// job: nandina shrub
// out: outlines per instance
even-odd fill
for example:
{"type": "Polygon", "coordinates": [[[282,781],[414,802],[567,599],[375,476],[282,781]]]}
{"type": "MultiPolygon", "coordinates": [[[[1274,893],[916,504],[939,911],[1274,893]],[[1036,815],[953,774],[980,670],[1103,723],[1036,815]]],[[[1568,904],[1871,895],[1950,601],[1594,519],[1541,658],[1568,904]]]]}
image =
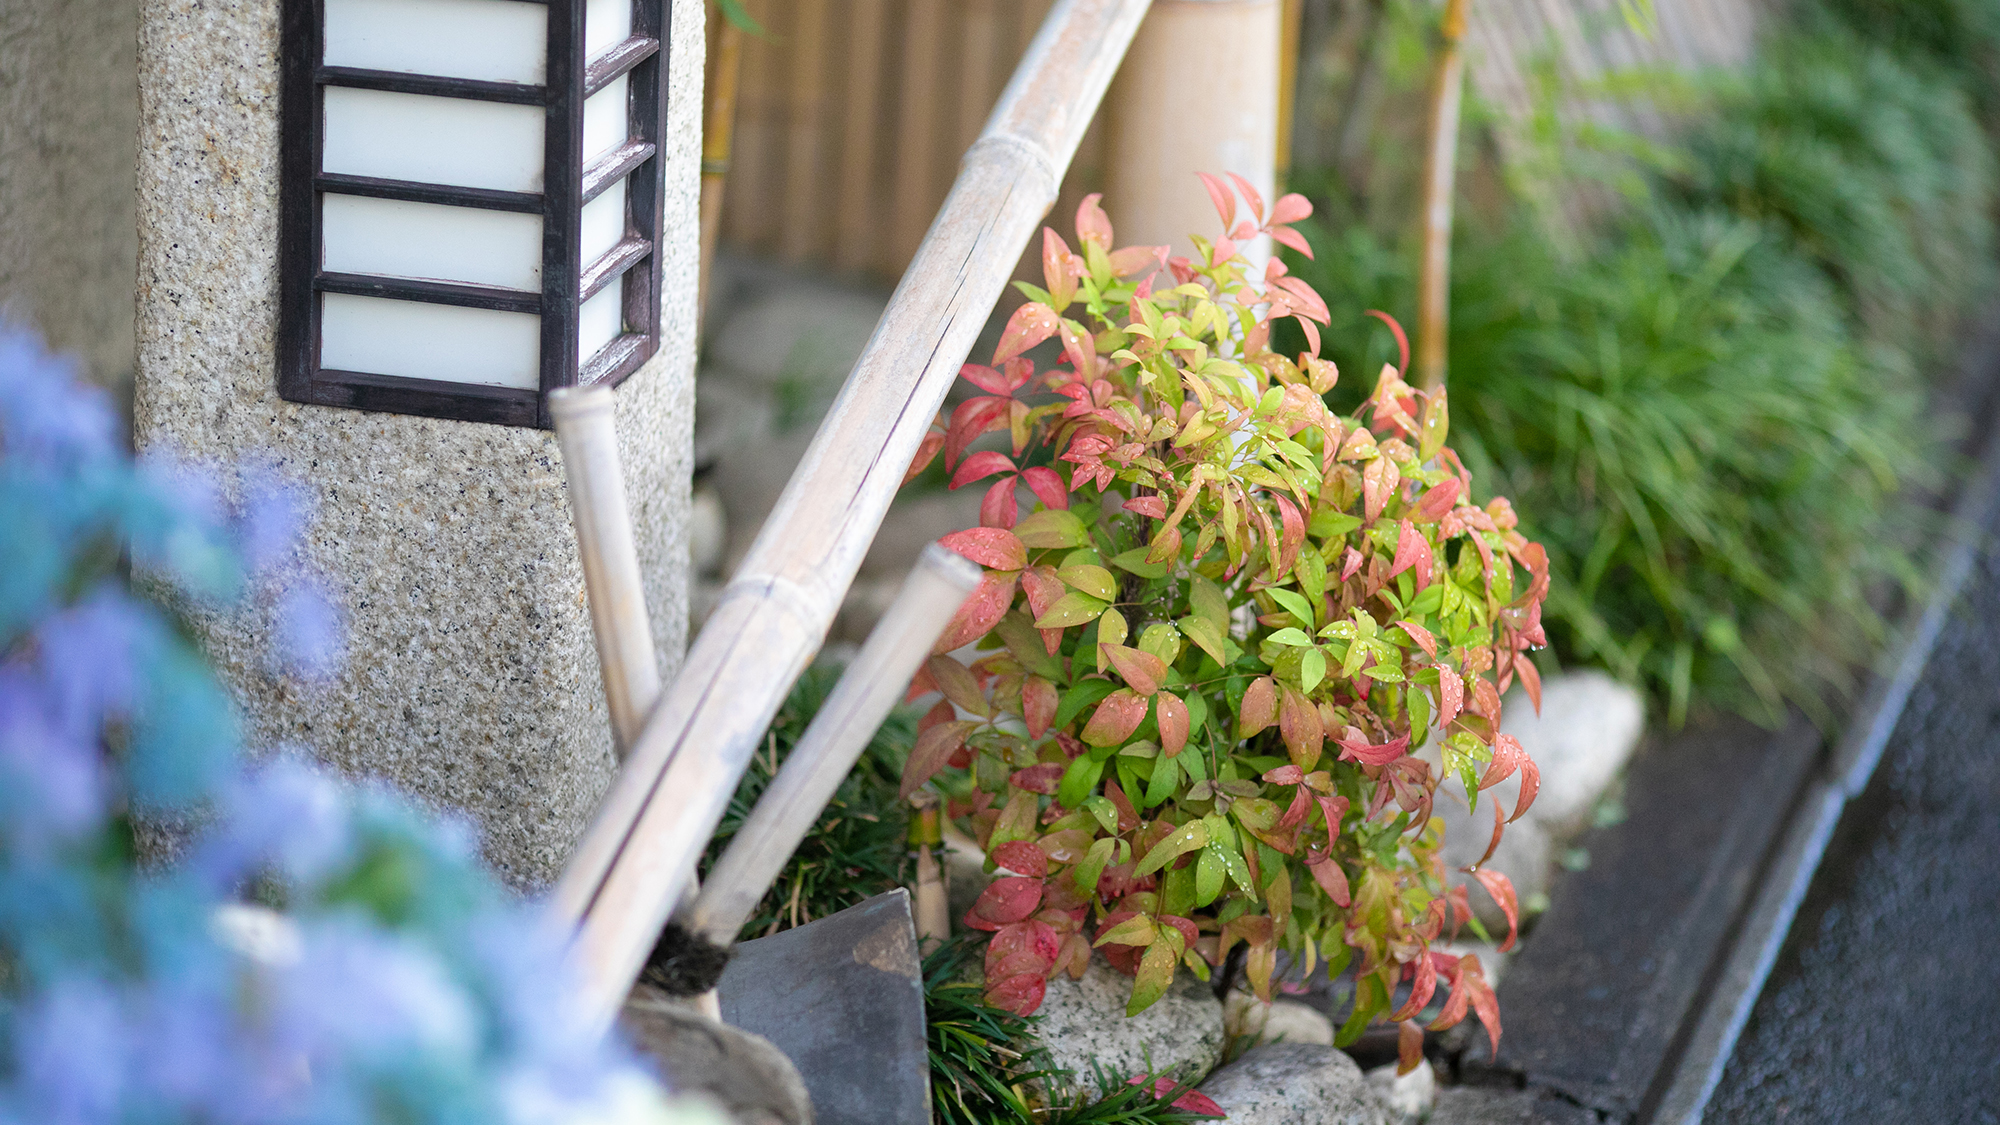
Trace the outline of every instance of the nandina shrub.
{"type": "MultiPolygon", "coordinates": [[[[1387,366],[1358,415],[1338,418],[1322,402],[1338,372],[1316,354],[1326,306],[1274,259],[1255,285],[1238,245],[1262,233],[1309,253],[1291,226],[1311,211],[1298,194],[1265,207],[1240,179],[1247,220],[1227,186],[1204,176],[1227,231],[1186,260],[1154,246],[1113,249],[1112,226],[1092,195],[1077,213],[1078,251],[1044,231],[1045,283],[1011,319],[989,366],[967,365],[962,374],[979,389],[926,444],[913,475],[942,450],[955,488],[988,480],[980,526],[944,540],[987,572],[911,688],[940,692],[903,775],[906,794],[954,766],[946,787],[1002,873],[963,920],[993,935],[984,958],[988,999],[1022,1014],[1036,1010],[1054,973],[1081,975],[1094,949],[1134,980],[1129,1012],[1150,1006],[1183,968],[1204,979],[1241,944],[1249,983],[1268,1000],[1278,951],[1340,973],[1358,954],[1356,1006],[1341,1035],[1349,1042],[1378,1015],[1407,1022],[1425,1008],[1441,975],[1453,986],[1436,1028],[1476,1010],[1498,1040],[1498,1010],[1477,959],[1431,951],[1432,942],[1470,916],[1464,890],[1447,891],[1432,808],[1440,781],[1455,777],[1469,799],[1519,770],[1525,783],[1515,809],[1495,811],[1494,838],[1533,801],[1539,774],[1516,740],[1499,732],[1502,691],[1518,678],[1533,698],[1540,688],[1526,650],[1545,642],[1539,614],[1549,581],[1545,552],[1519,534],[1507,500],[1472,507],[1470,475],[1447,446],[1447,396],[1416,391],[1387,366]],[[1313,349],[1289,358],[1268,348],[1273,321],[1297,316],[1313,349]],[[1024,352],[1059,337],[1063,359],[1040,372],[1024,352]],[[1012,452],[967,450],[989,431],[1007,433],[1012,452]],[[968,665],[950,654],[970,644],[984,654],[968,665]],[[1404,978],[1413,986],[1393,1012],[1392,996],[1404,978]]],[[[1511,920],[1515,896],[1503,874],[1474,871],[1511,920]]],[[[1413,1053],[1421,1031],[1406,1022],[1403,1040],[1413,1053]]]]}

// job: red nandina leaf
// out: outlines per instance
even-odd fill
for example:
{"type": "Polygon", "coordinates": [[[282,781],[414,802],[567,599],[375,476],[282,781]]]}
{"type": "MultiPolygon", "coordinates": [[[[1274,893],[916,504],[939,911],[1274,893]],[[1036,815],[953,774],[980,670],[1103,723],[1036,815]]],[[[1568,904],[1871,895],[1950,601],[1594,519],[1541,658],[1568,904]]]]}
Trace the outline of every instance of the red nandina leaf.
{"type": "Polygon", "coordinates": [[[1144,274],[1149,275],[1164,267],[1170,247],[1135,245],[1114,250],[1108,257],[1113,273],[1120,278],[1127,278],[1144,274]]]}
{"type": "Polygon", "coordinates": [[[943,433],[933,430],[925,435],[906,473],[902,483],[906,485],[924,471],[935,457],[944,444],[945,437],[943,433]]]}
{"type": "Polygon", "coordinates": [[[1010,777],[1009,784],[1018,789],[1050,796],[1055,795],[1066,766],[1060,763],[1042,763],[1015,771],[1010,777]]]}
{"type": "Polygon", "coordinates": [[[965,737],[979,725],[973,721],[958,720],[934,726],[920,735],[907,760],[901,782],[900,796],[906,798],[943,768],[948,758],[963,745],[965,737]]]}
{"type": "Polygon", "coordinates": [[[988,978],[995,977],[995,968],[1008,959],[1023,953],[1040,961],[1045,974],[1059,956],[1062,943],[1061,935],[1046,922],[1031,919],[1006,926],[994,934],[984,955],[988,978]]]}
{"type": "Polygon", "coordinates": [[[1328,835],[1328,848],[1331,849],[1338,837],[1341,823],[1349,807],[1349,802],[1346,797],[1315,794],[1314,799],[1319,805],[1325,819],[1328,835]]]}
{"type": "Polygon", "coordinates": [[[996,880],[981,893],[968,914],[968,925],[973,917],[1002,926],[1021,921],[1031,916],[1039,905],[1044,890],[1041,878],[1019,877],[1005,877],[996,880]]]}
{"type": "Polygon", "coordinates": [[[1344,749],[1339,758],[1371,765],[1385,765],[1404,756],[1411,736],[1405,734],[1391,741],[1377,745],[1368,744],[1363,738],[1351,738],[1342,740],[1340,744],[1344,749]]]}
{"type": "Polygon", "coordinates": [[[991,856],[997,866],[1022,876],[1045,878],[1048,873],[1048,857],[1038,846],[1023,840],[1014,840],[1000,844],[992,851],[991,856]]]}
{"type": "Polygon", "coordinates": [[[1082,741],[1093,746],[1113,746],[1121,744],[1142,724],[1148,709],[1148,701],[1130,689],[1118,689],[1102,701],[1081,733],[1082,741]]]}
{"type": "MultiPolygon", "coordinates": [[[[948,701],[940,700],[919,720],[918,732],[921,733],[943,722],[956,721],[957,712],[948,701]]],[[[919,676],[923,677],[927,685],[925,693],[936,691],[935,685],[929,683],[927,674],[920,669],[919,676]]]]}
{"type": "Polygon", "coordinates": [[[1022,471],[1021,478],[1039,500],[1050,509],[1066,510],[1069,505],[1069,489],[1060,476],[1053,470],[1044,466],[1035,466],[1022,471]]]}
{"type": "Polygon", "coordinates": [[[1158,692],[1168,670],[1165,662],[1158,656],[1120,644],[1101,644],[1101,648],[1107,658],[1132,690],[1143,696],[1152,696],[1158,692]]]}
{"type": "Polygon", "coordinates": [[[999,397],[981,397],[968,400],[960,405],[954,412],[948,427],[944,448],[947,469],[955,466],[973,441],[983,434],[992,430],[1008,428],[1009,415],[1013,400],[999,397]]]}
{"type": "MultiPolygon", "coordinates": [[[[1196,1090],[1190,1090],[1170,1104],[1172,1108],[1201,1116],[1216,1117],[1227,1116],[1221,1106],[1212,1099],[1196,1090]]],[[[1156,1101],[1162,1099],[1179,1084],[1172,1078],[1158,1078],[1151,1083],[1151,1093],[1156,1101]]],[[[1127,1085],[1142,1085],[1146,1083],[1146,1077],[1133,1077],[1128,1080],[1127,1085]]]]}
{"type": "Polygon", "coordinates": [[[1030,738],[1040,739],[1051,725],[1059,705],[1059,693],[1050,681],[1034,674],[1024,678],[1022,690],[1023,716],[1030,738]]]}
{"type": "Polygon", "coordinates": [[[1156,519],[1165,519],[1168,511],[1164,498],[1158,495],[1129,498],[1123,505],[1124,510],[1135,512],[1156,519]]]}
{"type": "Polygon", "coordinates": [[[1484,978],[1483,970],[1476,955],[1468,954],[1464,959],[1459,987],[1470,994],[1470,1001],[1489,1037],[1493,1059],[1497,1061],[1497,1048],[1502,1036],[1502,1030],[1497,1001],[1493,988],[1484,978]]]}
{"type": "Polygon", "coordinates": [[[1513,661],[1513,667],[1531,701],[1535,713],[1539,717],[1541,704],[1541,683],[1539,671],[1531,660],[1524,654],[1516,654],[1513,661]]]}
{"type": "Polygon", "coordinates": [[[1105,796],[1112,801],[1118,812],[1118,825],[1120,833],[1130,831],[1139,825],[1140,819],[1135,808],[1116,781],[1107,781],[1104,788],[1105,796]]]}
{"type": "Polygon", "coordinates": [[[919,666],[918,670],[914,673],[905,694],[903,702],[907,704],[925,695],[938,691],[938,687],[925,667],[919,666]]]}
{"type": "Polygon", "coordinates": [[[1228,172],[1228,176],[1251,209],[1253,215],[1260,225],[1264,220],[1264,204],[1261,196],[1249,182],[1235,172],[1228,172]]]}
{"type": "Polygon", "coordinates": [[[1424,1033],[1422,1027],[1413,1020],[1404,1020],[1398,1027],[1398,1068],[1397,1073],[1399,1077],[1413,1072],[1423,1061],[1423,1051],[1424,1033]]]}
{"type": "Polygon", "coordinates": [[[1298,766],[1289,764],[1266,771],[1261,778],[1266,784],[1297,785],[1304,783],[1306,773],[1298,766]]]}
{"type": "Polygon", "coordinates": [[[1189,737],[1190,715],[1186,703],[1173,693],[1162,691],[1155,696],[1156,717],[1161,739],[1161,752],[1169,758],[1177,756],[1185,746],[1189,737]]]}
{"type": "Polygon", "coordinates": [[[1313,213],[1313,206],[1306,197],[1298,193],[1287,193],[1276,200],[1272,207],[1269,221],[1273,224],[1289,224],[1299,222],[1313,213]]]}
{"type": "Polygon", "coordinates": [[[1052,228],[1045,227],[1043,233],[1043,246],[1042,259],[1045,283],[1050,294],[1052,307],[1060,310],[1068,307],[1074,298],[1077,277],[1072,268],[1073,255],[1066,243],[1052,228]]]}
{"type": "Polygon", "coordinates": [[[1290,499],[1280,494],[1273,497],[1279,509],[1282,523],[1282,536],[1279,562],[1276,570],[1278,574],[1289,574],[1297,560],[1306,532],[1305,522],[1298,509],[1290,499]]]}
{"type": "Polygon", "coordinates": [[[1001,620],[1012,603],[1017,574],[1010,572],[987,572],[981,583],[962,605],[934,647],[933,652],[949,652],[984,636],[1001,620]]]}
{"type": "Polygon", "coordinates": [[[996,451],[980,451],[972,454],[964,460],[950,481],[950,488],[955,489],[997,473],[1013,473],[1017,469],[1011,458],[996,451]]]}
{"type": "Polygon", "coordinates": [[[1435,660],[1437,653],[1437,645],[1434,636],[1422,626],[1408,621],[1398,621],[1394,624],[1406,633],[1429,656],[1435,660]]]}
{"type": "Polygon", "coordinates": [[[1038,619],[1045,615],[1052,606],[1068,593],[1068,588],[1057,575],[1054,566],[1040,565],[1026,569],[1021,576],[1021,582],[1031,609],[1031,618],[1038,619]]]}
{"type": "Polygon", "coordinates": [[[1095,242],[1108,252],[1111,248],[1114,236],[1111,222],[1099,203],[1103,193],[1091,193],[1082,200],[1077,211],[1075,224],[1079,239],[1084,242],[1095,242]]]}
{"type": "Polygon", "coordinates": [[[1439,727],[1443,727],[1457,717],[1463,706],[1463,683],[1456,671],[1441,664],[1437,668],[1439,674],[1437,715],[1436,722],[1439,727]]]}
{"type": "Polygon", "coordinates": [[[1298,232],[1288,227],[1273,227],[1269,232],[1273,239],[1297,251],[1309,259],[1313,259],[1315,255],[1308,241],[1298,232]]]}
{"type": "Polygon", "coordinates": [[[1429,956],[1420,956],[1413,965],[1414,972],[1411,991],[1406,1003],[1388,1016],[1391,1021],[1408,1021],[1425,1007],[1433,996],[1437,982],[1437,971],[1434,963],[1429,956]]]}
{"type": "Polygon", "coordinates": [[[1455,505],[1461,489],[1460,481],[1455,478],[1448,478],[1424,492],[1418,501],[1417,508],[1418,518],[1424,522],[1437,522],[1452,510],[1455,505]]]}
{"type": "Polygon", "coordinates": [[[987,717],[991,712],[990,705],[972,672],[949,655],[932,655],[926,662],[925,669],[932,681],[949,701],[965,711],[987,717]]]}
{"type": "Polygon", "coordinates": [[[1385,312],[1372,309],[1366,311],[1366,315],[1374,316],[1388,325],[1399,347],[1399,360],[1397,369],[1399,374],[1408,371],[1410,349],[1407,335],[1397,320],[1385,312]]]}
{"type": "Polygon", "coordinates": [[[1489,860],[1496,851],[1503,836],[1505,823],[1501,811],[1496,801],[1493,807],[1494,815],[1494,829],[1487,849],[1473,866],[1476,868],[1489,860]]]}
{"type": "Polygon", "coordinates": [[[1500,720],[1501,700],[1498,690],[1492,682],[1482,677],[1474,677],[1471,685],[1473,689],[1471,711],[1487,719],[1497,726],[1500,720]]]}
{"type": "Polygon", "coordinates": [[[942,537],[939,541],[940,545],[980,565],[999,571],[1019,571],[1027,564],[1027,551],[1017,536],[1009,530],[983,527],[957,531],[942,537]]]}
{"type": "Polygon", "coordinates": [[[1024,1016],[1031,1015],[1037,1010],[1045,997],[1046,981],[1042,975],[1025,973],[1010,977],[996,984],[989,984],[984,996],[985,1002],[992,1007],[1012,1012],[1024,1016]]]}
{"type": "Polygon", "coordinates": [[[1521,780],[1520,792],[1515,810],[1510,820],[1518,820],[1528,809],[1534,801],[1539,789],[1539,768],[1524,751],[1521,756],[1520,764],[1521,780]]]}
{"type": "Polygon", "coordinates": [[[1009,474],[995,481],[982,498],[980,508],[981,525],[985,527],[1011,529],[1018,521],[1018,506],[1015,487],[1019,477],[1009,474]]]}
{"type": "Polygon", "coordinates": [[[1030,302],[1023,305],[1011,316],[993,355],[992,362],[997,365],[1022,353],[1054,336],[1058,328],[1059,316],[1048,305],[1038,302],[1030,302]]]}
{"type": "Polygon", "coordinates": [[[1308,849],[1307,867],[1315,880],[1337,906],[1345,908],[1352,904],[1348,880],[1343,869],[1330,853],[1320,853],[1308,849]]]}
{"type": "Polygon", "coordinates": [[[1282,692],[1278,717],[1281,734],[1293,761],[1303,769],[1310,770],[1318,761],[1323,751],[1324,731],[1318,711],[1304,696],[1288,686],[1282,692]]]}
{"type": "Polygon", "coordinates": [[[1236,199],[1229,189],[1213,176],[1204,172],[1197,173],[1207,191],[1222,221],[1223,228],[1227,229],[1235,225],[1236,199]]]}
{"type": "Polygon", "coordinates": [[[1523,752],[1520,743],[1512,735],[1500,734],[1494,741],[1492,758],[1477,785],[1478,790],[1483,791],[1504,780],[1516,771],[1523,752]]]}
{"type": "Polygon", "coordinates": [[[1364,561],[1363,557],[1356,548],[1348,547],[1343,557],[1340,581],[1344,583],[1352,579],[1362,566],[1364,561]]]}
{"type": "Polygon", "coordinates": [[[1295,276],[1275,278],[1274,285],[1283,290],[1292,298],[1292,302],[1301,315],[1302,326],[1308,318],[1323,324],[1330,323],[1330,313],[1322,298],[1307,282],[1295,276]]]}
{"type": "Polygon", "coordinates": [[[1508,876],[1501,872],[1481,868],[1471,873],[1501,908],[1508,921],[1509,929],[1506,941],[1498,947],[1500,952],[1507,952],[1514,946],[1518,932],[1518,904],[1515,890],[1508,876]]]}
{"type": "Polygon", "coordinates": [[[961,369],[960,376],[991,395],[1000,396],[1008,396],[1021,385],[1020,381],[1015,381],[1001,371],[991,367],[966,362],[961,369]]]}
{"type": "MultiPolygon", "coordinates": [[[[1364,515],[1367,522],[1373,523],[1382,513],[1400,481],[1400,472],[1392,461],[1386,456],[1377,456],[1363,468],[1364,515]]],[[[1402,544],[1399,537],[1399,555],[1402,544]]]]}

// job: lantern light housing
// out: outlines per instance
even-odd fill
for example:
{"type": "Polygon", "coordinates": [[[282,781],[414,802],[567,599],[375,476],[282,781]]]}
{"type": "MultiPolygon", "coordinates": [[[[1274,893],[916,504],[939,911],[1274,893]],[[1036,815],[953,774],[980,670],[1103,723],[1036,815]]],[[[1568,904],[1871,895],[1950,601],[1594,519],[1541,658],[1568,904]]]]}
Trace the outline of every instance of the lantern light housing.
{"type": "Polygon", "coordinates": [[[620,382],[658,351],[667,0],[284,0],[281,65],[281,198],[279,392],[293,402],[548,428],[546,393],[558,387],[620,382]]]}

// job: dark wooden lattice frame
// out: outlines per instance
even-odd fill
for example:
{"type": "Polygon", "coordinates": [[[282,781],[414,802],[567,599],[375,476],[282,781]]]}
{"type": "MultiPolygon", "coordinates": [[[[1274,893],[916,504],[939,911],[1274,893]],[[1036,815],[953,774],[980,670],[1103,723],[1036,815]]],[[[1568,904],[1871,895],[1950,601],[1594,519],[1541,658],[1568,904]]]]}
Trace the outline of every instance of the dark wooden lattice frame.
{"type": "Polygon", "coordinates": [[[323,66],[324,0],[284,0],[282,13],[279,393],[290,401],[510,425],[550,427],[545,393],[558,387],[620,382],[658,351],[660,328],[661,150],[665,117],[668,0],[633,0],[632,35],[591,60],[584,57],[584,0],[527,0],[548,7],[546,72],[541,86],[323,66]],[[543,192],[513,192],[323,173],[324,91],[328,85],[540,106],[545,109],[543,192]],[[325,272],[323,268],[321,197],[333,193],[537,214],[542,218],[542,290],[538,293],[496,287],[325,272]],[[339,293],[534,314],[541,320],[539,389],[524,390],[321,368],[321,293],[339,293]],[[622,76],[629,76],[628,139],[585,169],[582,165],[583,101],[622,76]],[[594,263],[580,263],[582,207],[628,176],[626,234],[594,263]],[[625,331],[592,357],[579,356],[579,309],[607,285],[622,284],[625,331]]]}

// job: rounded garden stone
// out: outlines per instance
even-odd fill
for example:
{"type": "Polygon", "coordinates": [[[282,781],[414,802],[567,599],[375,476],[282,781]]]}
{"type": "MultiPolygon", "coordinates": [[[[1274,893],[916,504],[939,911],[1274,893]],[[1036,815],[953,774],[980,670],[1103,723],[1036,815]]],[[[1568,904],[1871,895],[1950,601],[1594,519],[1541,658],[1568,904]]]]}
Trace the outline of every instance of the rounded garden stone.
{"type": "Polygon", "coordinates": [[[1276,1043],[1257,1047],[1209,1076],[1198,1088],[1225,1111],[1229,1125],[1391,1125],[1391,1113],[1352,1058],[1330,1047],[1311,1044],[1276,1043]]]}
{"type": "Polygon", "coordinates": [[[1224,1045],[1223,1010],[1211,987],[1183,969],[1161,999],[1132,1018],[1124,1015],[1133,981],[1094,956],[1078,981],[1060,973],[1048,984],[1044,1001],[1035,1014],[1040,1017],[1037,1032],[1055,1067],[1070,1072],[1074,1085],[1100,1094],[1093,1062],[1116,1081],[1147,1074],[1193,1081],[1207,1074],[1221,1061],[1224,1045]]]}
{"type": "Polygon", "coordinates": [[[1232,990],[1225,1002],[1225,1025],[1231,1039],[1247,1037],[1264,1043],[1285,1042],[1332,1046],[1335,1031],[1332,1021],[1324,1014],[1306,1003],[1281,997],[1267,1004],[1251,992],[1232,990]]]}
{"type": "Polygon", "coordinates": [[[1365,1074],[1367,1081],[1388,1108],[1394,1125],[1418,1125],[1429,1117],[1436,1102],[1437,1086],[1435,1074],[1428,1060],[1423,1060],[1408,1074],[1398,1075],[1398,1064],[1392,1063],[1370,1069],[1365,1074]]]}
{"type": "Polygon", "coordinates": [[[637,1048],[654,1060],[674,1091],[702,1094],[719,1104],[734,1125],[813,1125],[813,1109],[805,1084],[790,1059],[766,1038],[707,1018],[650,986],[639,985],[625,1006],[621,1022],[637,1048]]]}

